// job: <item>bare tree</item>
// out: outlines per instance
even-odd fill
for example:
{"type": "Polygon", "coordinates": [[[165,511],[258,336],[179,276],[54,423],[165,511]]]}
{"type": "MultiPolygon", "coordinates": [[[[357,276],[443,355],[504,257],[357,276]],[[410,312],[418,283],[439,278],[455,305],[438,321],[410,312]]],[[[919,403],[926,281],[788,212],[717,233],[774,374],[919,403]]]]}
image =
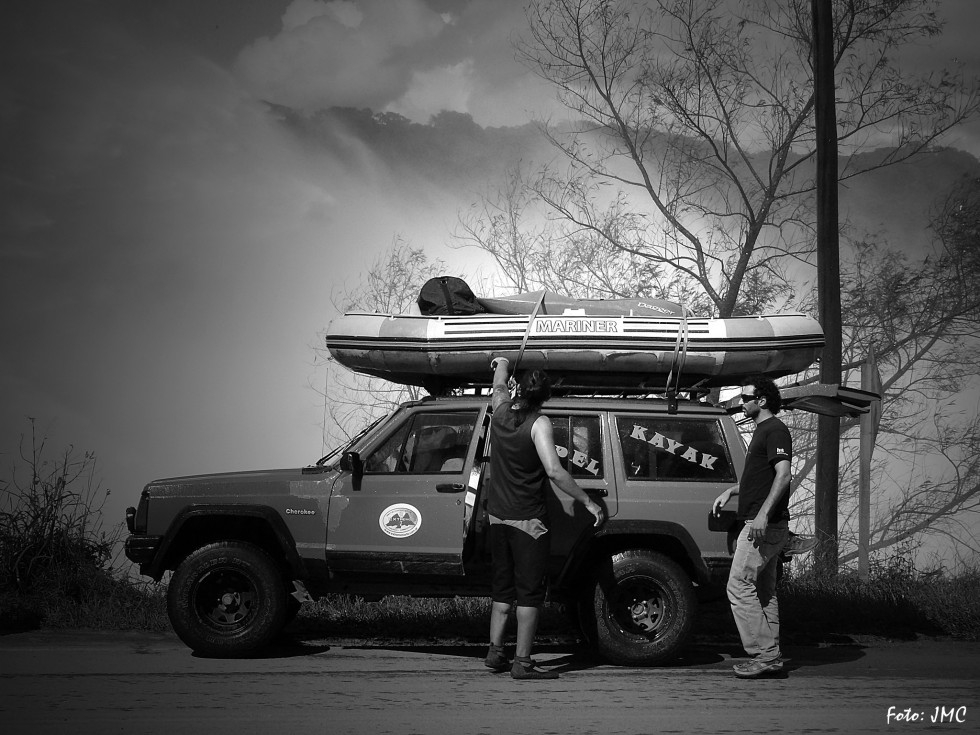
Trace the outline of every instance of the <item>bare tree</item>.
{"type": "MultiPolygon", "coordinates": [[[[490,188],[479,203],[460,213],[454,243],[460,247],[472,246],[487,252],[498,265],[499,287],[521,293],[544,289],[579,298],[655,298],[684,303],[694,314],[710,315],[712,306],[698,285],[678,272],[667,273],[663,266],[636,252],[609,246],[608,241],[585,227],[572,231],[541,213],[535,186],[519,165],[509,171],[502,185],[490,188]]],[[[601,214],[603,232],[616,232],[619,242],[626,241],[628,232],[638,233],[647,227],[642,217],[630,210],[625,196],[620,195],[601,214]]]]}
{"type": "MultiPolygon", "coordinates": [[[[870,240],[851,243],[842,270],[844,384],[856,385],[861,366],[873,344],[886,395],[874,471],[874,520],[871,549],[886,554],[899,544],[914,547],[930,536],[948,536],[960,550],[976,549],[975,528],[968,523],[980,500],[980,483],[976,482],[980,431],[976,391],[980,358],[980,220],[980,181],[968,180],[941,199],[931,218],[931,249],[927,256],[917,259],[870,240]]],[[[527,212],[530,190],[510,185],[483,200],[485,209],[470,212],[460,236],[473,244],[491,245],[509,285],[523,290],[543,286],[572,295],[628,295],[634,272],[621,264],[633,256],[621,253],[616,267],[590,269],[586,241],[556,239],[543,248],[533,215],[527,212]],[[560,278],[567,269],[576,275],[569,282],[560,278]]],[[[842,420],[843,458],[841,470],[841,563],[852,561],[856,554],[858,420],[842,420]]],[[[813,514],[816,421],[814,415],[789,412],[799,461],[795,474],[794,515],[804,520],[813,514]]],[[[758,284],[751,284],[751,291],[760,302],[773,298],[758,284]]],[[[816,295],[802,292],[800,306],[807,308],[816,295]]],[[[815,372],[794,378],[803,383],[819,381],[815,372]]],[[[664,289],[645,295],[669,295],[664,289]]]]}
{"type": "MultiPolygon", "coordinates": [[[[623,253],[650,261],[647,272],[663,292],[696,285],[703,295],[696,313],[728,317],[807,301],[809,293],[798,294],[792,277],[800,264],[811,265],[815,232],[812,201],[816,148],[810,0],[728,2],[724,0],[655,0],[649,3],[612,0],[536,0],[527,8],[530,36],[518,49],[528,66],[552,85],[574,121],[543,128],[567,167],[550,164],[525,180],[524,204],[540,205],[547,228],[537,239],[540,253],[566,249],[598,252],[599,260],[623,253]]],[[[941,33],[935,2],[911,0],[834,0],[834,52],[841,181],[906,160],[929,148],[942,134],[980,110],[979,82],[954,70],[914,76],[892,63],[898,48],[941,33]]],[[[468,240],[497,257],[513,241],[506,238],[517,229],[481,230],[468,222],[468,240]]],[[[498,201],[506,202],[516,190],[512,185],[498,201]]],[[[536,251],[521,247],[528,264],[536,251]]]]}
{"type": "MultiPolygon", "coordinates": [[[[963,549],[978,552],[977,527],[969,522],[980,508],[980,482],[976,479],[980,454],[980,381],[977,368],[980,359],[980,179],[962,181],[937,207],[932,218],[933,248],[919,260],[872,242],[855,243],[851,260],[844,264],[842,299],[844,322],[845,370],[852,384],[872,345],[883,381],[884,409],[876,448],[872,551],[882,551],[904,543],[916,546],[929,536],[946,537],[963,549]]],[[[857,419],[842,421],[841,433],[846,440],[841,475],[841,563],[856,558],[857,419]]],[[[804,514],[812,507],[812,486],[809,479],[815,459],[812,451],[813,423],[804,417],[795,417],[794,435],[800,438],[798,454],[805,459],[797,474],[801,481],[798,503],[804,514]]]]}
{"type": "Polygon", "coordinates": [[[109,574],[109,566],[122,529],[121,524],[108,531],[103,529],[102,509],[110,493],[98,483],[95,455],[87,451],[79,455],[71,445],[53,456],[43,432],[39,433],[36,420],[30,417],[30,436],[21,436],[18,456],[0,477],[0,591],[30,592],[39,589],[52,589],[63,595],[73,594],[81,581],[95,570],[109,574]]]}
{"type": "MultiPolygon", "coordinates": [[[[331,447],[347,440],[374,419],[387,414],[404,401],[421,398],[421,389],[413,386],[400,385],[355,373],[336,363],[323,346],[324,331],[315,350],[317,366],[325,366],[326,382],[322,388],[316,387],[324,402],[324,447],[331,447]]],[[[415,304],[421,285],[430,278],[445,273],[446,265],[439,259],[430,261],[422,248],[411,247],[396,236],[391,246],[376,259],[358,283],[333,295],[331,300],[338,312],[363,311],[396,314],[409,313],[415,304]]]]}
{"type": "MultiPolygon", "coordinates": [[[[541,242],[573,236],[648,259],[668,283],[678,276],[697,282],[719,317],[748,312],[758,304],[744,302],[747,283],[779,297],[788,295],[790,264],[812,258],[813,218],[811,203],[815,149],[809,0],[726,2],[722,0],[657,0],[651,3],[622,0],[534,0],[527,9],[531,37],[519,46],[519,53],[532,70],[554,86],[562,103],[582,122],[544,128],[569,165],[567,170],[548,167],[527,182],[560,227],[541,242]]],[[[943,27],[930,0],[838,0],[834,3],[839,142],[846,154],[841,179],[909,159],[979,109],[978,83],[952,71],[915,77],[893,65],[893,53],[903,45],[938,34],[943,27]],[[886,143],[888,151],[873,159],[856,154],[886,143]]]]}

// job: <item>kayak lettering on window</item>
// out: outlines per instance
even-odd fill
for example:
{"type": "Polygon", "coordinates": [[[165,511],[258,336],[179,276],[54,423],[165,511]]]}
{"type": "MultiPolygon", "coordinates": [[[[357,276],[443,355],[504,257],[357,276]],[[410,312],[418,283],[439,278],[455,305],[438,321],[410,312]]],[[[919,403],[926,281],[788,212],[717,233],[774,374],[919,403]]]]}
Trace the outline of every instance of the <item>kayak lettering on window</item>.
{"type": "Polygon", "coordinates": [[[602,437],[598,415],[569,415],[564,416],[551,416],[556,452],[564,467],[573,477],[587,479],[603,477],[602,447],[602,437]]]}
{"type": "Polygon", "coordinates": [[[618,430],[628,478],[636,480],[733,481],[734,477],[724,438],[717,421],[712,419],[644,419],[623,417],[618,419],[618,430]]]}
{"type": "Polygon", "coordinates": [[[631,438],[643,441],[656,448],[662,449],[675,456],[679,456],[689,462],[695,463],[706,469],[711,470],[718,458],[689,446],[656,432],[651,437],[647,438],[647,428],[634,424],[631,438]],[[680,450],[684,450],[682,454],[680,450]]]}

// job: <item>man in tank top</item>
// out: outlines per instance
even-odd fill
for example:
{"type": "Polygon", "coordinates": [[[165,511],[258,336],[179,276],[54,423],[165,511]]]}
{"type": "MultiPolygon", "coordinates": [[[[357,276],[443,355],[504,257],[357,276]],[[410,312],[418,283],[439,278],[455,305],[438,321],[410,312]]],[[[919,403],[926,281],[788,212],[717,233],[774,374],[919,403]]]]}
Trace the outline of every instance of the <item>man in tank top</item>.
{"type": "Polygon", "coordinates": [[[555,451],[552,422],[540,413],[541,404],[550,397],[551,382],[543,370],[526,371],[516,386],[512,399],[508,385],[508,360],[498,357],[490,363],[493,371],[490,472],[488,502],[492,561],[490,647],[485,664],[498,672],[510,668],[514,679],[557,679],[559,674],[540,670],[531,658],[531,650],[546,591],[546,574],[550,548],[546,500],[549,480],[556,487],[583,504],[594,517],[596,527],[603,521],[603,510],[577,484],[561,463],[555,451]],[[503,642],[507,620],[512,608],[516,608],[517,640],[515,659],[511,665],[504,651],[503,642]]]}

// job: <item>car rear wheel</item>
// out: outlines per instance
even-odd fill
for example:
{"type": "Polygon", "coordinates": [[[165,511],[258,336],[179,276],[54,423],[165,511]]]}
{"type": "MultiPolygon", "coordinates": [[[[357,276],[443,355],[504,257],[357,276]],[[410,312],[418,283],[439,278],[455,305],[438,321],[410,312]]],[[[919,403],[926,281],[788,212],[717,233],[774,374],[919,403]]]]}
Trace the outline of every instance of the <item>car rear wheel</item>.
{"type": "Polygon", "coordinates": [[[193,552],[176,568],[168,589],[168,613],[175,631],[182,641],[199,654],[221,657],[238,657],[250,654],[266,645],[283,627],[286,621],[286,594],[283,576],[272,558],[263,550],[251,544],[230,541],[211,544],[193,552]]]}
{"type": "Polygon", "coordinates": [[[600,574],[586,606],[590,625],[594,624],[594,642],[598,652],[603,658],[617,665],[654,665],[675,656],[684,644],[692,628],[697,601],[690,579],[676,562],[659,553],[642,549],[621,552],[613,556],[609,567],[600,574]]]}

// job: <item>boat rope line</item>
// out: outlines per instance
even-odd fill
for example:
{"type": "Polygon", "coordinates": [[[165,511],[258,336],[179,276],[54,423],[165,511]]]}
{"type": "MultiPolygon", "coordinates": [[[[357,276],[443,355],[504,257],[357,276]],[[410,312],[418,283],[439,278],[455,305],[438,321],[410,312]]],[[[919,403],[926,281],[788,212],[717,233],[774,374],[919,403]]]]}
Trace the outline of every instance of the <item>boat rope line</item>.
{"type": "Polygon", "coordinates": [[[541,295],[536,304],[529,317],[527,327],[524,333],[520,348],[511,373],[511,377],[514,378],[519,365],[524,353],[535,319],[543,304],[547,291],[543,290],[541,295]]]}
{"type": "Polygon", "coordinates": [[[681,375],[684,365],[686,361],[689,338],[688,322],[686,314],[682,314],[678,327],[671,367],[667,379],[665,392],[669,394],[673,391],[676,393],[680,387],[681,375]]]}

